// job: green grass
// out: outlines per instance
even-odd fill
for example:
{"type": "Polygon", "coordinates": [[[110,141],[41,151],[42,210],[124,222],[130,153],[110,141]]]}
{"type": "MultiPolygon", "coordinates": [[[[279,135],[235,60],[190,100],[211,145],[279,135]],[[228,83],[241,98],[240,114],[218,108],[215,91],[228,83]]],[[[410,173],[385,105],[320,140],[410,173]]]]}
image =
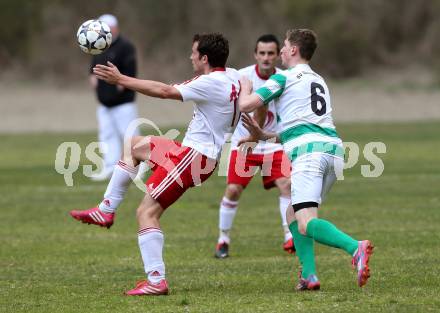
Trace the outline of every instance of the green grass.
{"type": "Polygon", "coordinates": [[[360,165],[369,163],[362,158],[357,166],[345,172],[345,180],[336,184],[322,208],[320,215],[355,237],[372,239],[376,247],[371,263],[372,278],[363,290],[356,286],[355,277],[350,267],[350,257],[338,250],[317,245],[317,262],[322,291],[313,293],[294,292],[298,262],[281,251],[282,238],[276,191],[263,192],[260,179],[255,179],[243,195],[236,219],[230,258],[226,260],[214,260],[213,252],[217,236],[218,205],[225,187],[225,177],[212,176],[202,187],[191,189],[174,205],[168,209],[162,220],[165,242],[164,255],[171,292],[169,297],[123,297],[122,292],[144,276],[137,244],[135,210],[143,194],[133,186],[118,212],[116,223],[110,230],[81,224],[68,217],[68,211],[74,208],[88,208],[99,201],[106,187],[105,183],[92,183],[78,171],[74,176],[74,187],[66,187],[62,176],[54,171],[55,148],[63,141],[77,141],[83,149],[94,139],[94,134],[51,134],[1,135],[0,172],[0,312],[303,312],[427,312],[440,310],[440,249],[440,164],[440,123],[340,125],[338,129],[345,141],[356,141],[362,147],[369,141],[381,141],[387,144],[387,153],[381,156],[385,164],[385,171],[380,178],[363,178],[360,173],[360,165]]]}

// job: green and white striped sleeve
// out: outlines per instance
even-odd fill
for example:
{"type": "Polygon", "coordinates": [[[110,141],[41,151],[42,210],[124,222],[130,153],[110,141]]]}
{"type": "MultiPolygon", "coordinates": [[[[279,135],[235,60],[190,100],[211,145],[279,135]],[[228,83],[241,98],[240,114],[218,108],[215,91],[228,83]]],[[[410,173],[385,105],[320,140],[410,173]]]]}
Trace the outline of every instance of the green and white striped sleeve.
{"type": "Polygon", "coordinates": [[[286,82],[286,76],[285,76],[281,74],[274,74],[268,79],[264,85],[257,90],[255,92],[265,104],[267,104],[272,100],[279,97],[283,92],[285,88],[286,82]]]}

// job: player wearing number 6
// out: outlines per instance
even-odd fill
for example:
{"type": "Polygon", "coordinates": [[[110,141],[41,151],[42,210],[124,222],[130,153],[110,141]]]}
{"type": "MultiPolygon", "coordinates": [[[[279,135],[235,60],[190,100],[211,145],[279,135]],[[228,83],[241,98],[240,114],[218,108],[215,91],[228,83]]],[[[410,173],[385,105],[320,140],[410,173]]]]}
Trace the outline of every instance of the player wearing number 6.
{"type": "Polygon", "coordinates": [[[302,266],[302,271],[297,290],[315,290],[321,287],[316,274],[314,250],[314,241],[333,247],[340,248],[352,256],[352,266],[357,269],[357,279],[359,287],[365,285],[370,275],[368,263],[373,247],[369,240],[358,241],[338,229],[328,221],[318,218],[318,207],[343,169],[343,147],[334,125],[329,91],[324,79],[311,69],[309,63],[317,46],[316,36],[313,31],[305,29],[288,30],[281,53],[282,64],[288,69],[270,77],[267,82],[253,93],[250,81],[242,80],[242,90],[238,100],[241,111],[250,112],[274,100],[279,128],[279,134],[268,133],[262,130],[251,116],[243,116],[243,122],[251,134],[245,141],[267,140],[276,136],[283,145],[283,149],[292,162],[291,181],[291,195],[292,207],[287,212],[287,220],[294,239],[296,250],[302,266]]]}
{"type": "Polygon", "coordinates": [[[225,67],[229,52],[228,41],[220,33],[195,35],[193,39],[191,58],[194,71],[198,76],[181,84],[171,86],[157,81],[142,80],[122,75],[114,65],[97,65],[94,69],[94,74],[100,79],[154,97],[194,102],[194,115],[182,143],[155,136],[134,137],[125,149],[121,159],[116,166],[101,203],[96,207],[82,211],[71,211],[72,217],[85,223],[108,227],[113,224],[116,209],[123,199],[131,180],[136,176],[140,162],[146,160],[154,172],[147,181],[147,193],[137,209],[138,231],[138,242],[144,265],[146,280],[139,282],[135,288],[126,292],[127,295],[162,295],[168,293],[168,286],[165,277],[165,267],[162,255],[164,237],[160,227],[159,219],[166,209],[172,204],[189,188],[200,184],[212,174],[215,168],[228,132],[232,134],[240,115],[237,102],[239,90],[239,74],[236,70],[225,67]]]}

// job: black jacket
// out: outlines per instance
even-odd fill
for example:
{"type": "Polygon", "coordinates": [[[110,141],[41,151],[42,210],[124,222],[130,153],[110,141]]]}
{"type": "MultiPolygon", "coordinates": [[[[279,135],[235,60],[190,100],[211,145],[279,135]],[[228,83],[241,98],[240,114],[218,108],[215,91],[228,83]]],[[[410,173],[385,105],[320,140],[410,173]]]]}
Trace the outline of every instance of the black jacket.
{"type": "MultiPolygon", "coordinates": [[[[133,44],[120,35],[103,54],[93,56],[90,71],[91,74],[93,67],[97,64],[106,64],[108,60],[118,67],[120,72],[128,76],[135,77],[137,72],[136,61],[136,52],[133,44]]],[[[135,92],[125,88],[121,93],[117,90],[116,85],[112,85],[98,79],[98,84],[96,89],[98,101],[107,107],[114,107],[121,104],[134,101],[135,97],[135,92]]]]}

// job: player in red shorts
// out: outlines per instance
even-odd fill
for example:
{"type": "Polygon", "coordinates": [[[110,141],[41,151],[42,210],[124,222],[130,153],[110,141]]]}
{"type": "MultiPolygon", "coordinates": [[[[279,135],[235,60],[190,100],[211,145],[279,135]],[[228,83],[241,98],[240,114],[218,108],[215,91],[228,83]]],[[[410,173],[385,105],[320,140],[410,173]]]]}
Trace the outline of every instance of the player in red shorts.
{"type": "MultiPolygon", "coordinates": [[[[229,256],[230,233],[236,213],[240,196],[255,174],[255,170],[260,168],[264,187],[266,189],[277,187],[279,191],[279,206],[284,236],[283,249],[292,254],[295,250],[291,233],[288,227],[286,219],[286,210],[290,203],[290,162],[284,153],[282,145],[274,142],[260,142],[252,149],[252,153],[245,154],[238,151],[239,141],[250,135],[240,121],[231,139],[232,152],[230,156],[226,190],[219,209],[219,227],[220,233],[216,247],[215,257],[224,258],[229,256]]],[[[241,76],[245,76],[253,82],[254,88],[258,88],[264,84],[271,75],[281,71],[275,67],[280,51],[278,38],[271,34],[259,36],[256,43],[254,56],[257,63],[239,70],[241,76]]],[[[254,113],[254,117],[258,120],[261,127],[270,132],[276,132],[277,123],[274,104],[270,103],[267,109],[262,108],[254,113]]]]}
{"type": "Polygon", "coordinates": [[[195,102],[193,118],[182,143],[155,136],[132,137],[130,149],[125,149],[122,158],[116,166],[102,201],[97,207],[82,211],[71,211],[72,217],[83,222],[110,228],[113,223],[116,209],[122,201],[132,179],[136,176],[140,162],[147,161],[154,172],[147,181],[147,191],[137,210],[137,218],[139,227],[138,240],[146,275],[146,280],[139,282],[134,289],[127,291],[126,295],[160,295],[168,293],[168,285],[165,276],[165,267],[162,256],[164,240],[159,221],[166,208],[172,204],[189,188],[200,184],[212,174],[215,168],[228,133],[232,133],[238,121],[240,115],[236,101],[239,93],[239,71],[225,67],[229,52],[228,42],[220,33],[194,35],[191,58],[194,71],[198,76],[181,84],[171,86],[160,82],[136,79],[121,74],[113,64],[95,66],[94,73],[98,78],[153,97],[195,102]]]}

